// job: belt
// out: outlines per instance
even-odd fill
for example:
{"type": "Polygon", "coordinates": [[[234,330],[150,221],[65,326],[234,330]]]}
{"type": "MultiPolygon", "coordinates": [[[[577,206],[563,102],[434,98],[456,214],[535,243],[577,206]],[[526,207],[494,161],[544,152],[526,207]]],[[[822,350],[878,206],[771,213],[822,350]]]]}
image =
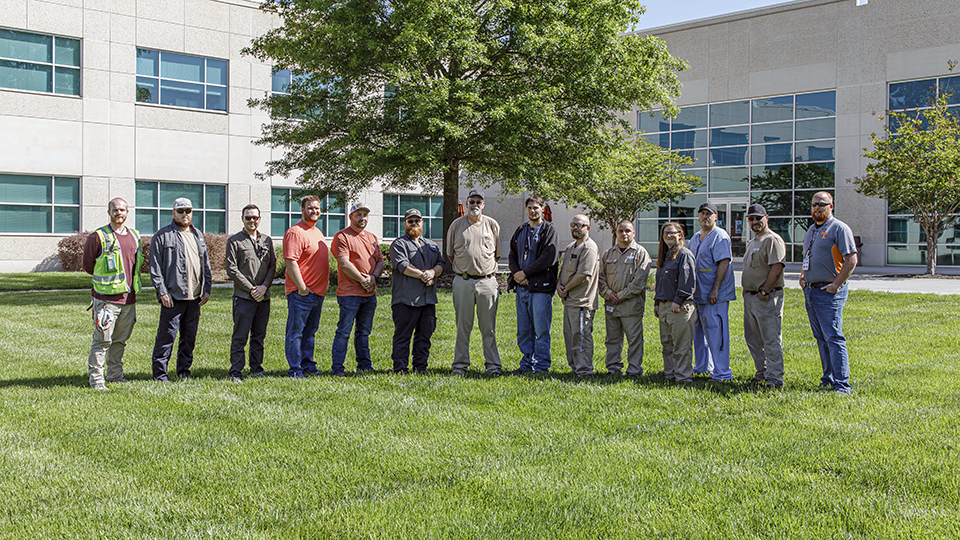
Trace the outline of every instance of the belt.
{"type": "Polygon", "coordinates": [[[822,288],[828,285],[832,284],[832,282],[820,282],[816,283],[807,283],[808,287],[815,288],[822,288]]]}
{"type": "MultiPolygon", "coordinates": [[[[742,292],[750,294],[755,295],[759,294],[759,291],[751,291],[745,290],[742,292]]],[[[781,287],[774,287],[770,292],[782,291],[784,289],[781,287]]]]}
{"type": "Polygon", "coordinates": [[[485,275],[474,275],[463,273],[458,275],[464,279],[471,280],[477,280],[489,278],[494,276],[496,274],[492,273],[485,275]]]}

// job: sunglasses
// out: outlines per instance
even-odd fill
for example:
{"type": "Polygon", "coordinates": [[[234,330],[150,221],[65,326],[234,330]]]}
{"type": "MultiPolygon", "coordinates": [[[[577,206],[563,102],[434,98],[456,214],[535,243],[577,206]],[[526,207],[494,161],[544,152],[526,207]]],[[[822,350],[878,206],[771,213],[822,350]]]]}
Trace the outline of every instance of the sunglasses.
{"type": "Polygon", "coordinates": [[[412,219],[407,219],[406,222],[408,224],[415,225],[421,223],[421,219],[417,219],[411,218],[412,219]]]}
{"type": "Polygon", "coordinates": [[[757,222],[762,221],[763,217],[764,216],[748,216],[748,218],[747,218],[749,222],[757,222]]]}
{"type": "Polygon", "coordinates": [[[827,207],[832,205],[831,203],[823,202],[813,202],[811,207],[820,208],[827,207]]]}
{"type": "Polygon", "coordinates": [[[188,214],[192,213],[192,209],[186,208],[179,208],[174,211],[178,214],[188,214]]]}
{"type": "Polygon", "coordinates": [[[589,227],[589,225],[588,224],[576,223],[572,223],[569,225],[573,228],[581,229],[582,228],[589,227]]]}
{"type": "Polygon", "coordinates": [[[478,206],[483,204],[483,200],[468,200],[467,203],[468,205],[477,206],[478,206]]]}
{"type": "Polygon", "coordinates": [[[261,219],[260,216],[244,216],[243,219],[249,221],[258,221],[261,219]]]}

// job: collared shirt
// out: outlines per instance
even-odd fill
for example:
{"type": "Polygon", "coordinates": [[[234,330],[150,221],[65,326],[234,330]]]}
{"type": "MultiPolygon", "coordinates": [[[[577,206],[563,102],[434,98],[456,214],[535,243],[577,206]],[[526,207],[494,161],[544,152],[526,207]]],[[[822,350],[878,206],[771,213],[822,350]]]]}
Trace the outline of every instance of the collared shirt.
{"type": "MultiPolygon", "coordinates": [[[[732,250],[731,241],[726,231],[719,227],[714,227],[702,241],[700,237],[700,232],[694,234],[689,244],[689,249],[694,255],[696,262],[696,292],[693,301],[698,304],[707,304],[709,295],[716,279],[719,263],[726,258],[732,262],[732,250]]],[[[730,268],[718,290],[718,301],[731,301],[736,299],[734,272],[730,268]]]]}
{"type": "MultiPolygon", "coordinates": [[[[747,244],[743,263],[742,286],[744,291],[758,291],[766,281],[771,266],[775,264],[785,264],[786,252],[785,244],[781,236],[767,228],[765,233],[754,238],[747,244]]],[[[785,285],[782,271],[773,286],[781,288],[785,285]]]]}
{"type": "MultiPolygon", "coordinates": [[[[336,233],[331,243],[330,251],[333,256],[338,259],[343,256],[348,256],[350,262],[361,274],[372,275],[377,265],[383,262],[383,257],[376,235],[365,230],[358,232],[350,226],[336,233]]],[[[352,279],[343,272],[338,272],[338,282],[337,297],[350,296],[368,297],[376,295],[376,290],[366,291],[359,282],[352,279]]]]}
{"type": "Polygon", "coordinates": [[[416,242],[406,234],[394,240],[390,248],[390,258],[393,266],[392,285],[392,304],[402,304],[414,307],[420,307],[430,304],[437,304],[436,282],[430,286],[425,285],[420,279],[404,275],[403,271],[410,266],[422,271],[433,269],[437,266],[443,266],[443,260],[441,252],[437,244],[431,240],[421,237],[416,242]]]}
{"type": "Polygon", "coordinates": [[[445,248],[447,255],[451,258],[454,272],[458,274],[468,274],[474,276],[481,276],[495,273],[497,269],[497,262],[500,257],[499,234],[499,225],[493,218],[482,215],[477,223],[470,222],[468,215],[457,218],[450,226],[445,248]]]}
{"type": "Polygon", "coordinates": [[[814,223],[806,232],[803,243],[803,251],[805,255],[804,269],[803,273],[806,283],[816,283],[833,282],[840,272],[844,256],[856,252],[854,237],[850,227],[832,215],[826,222],[819,226],[814,223]]]}
{"type": "Polygon", "coordinates": [[[256,237],[251,237],[244,229],[228,239],[225,252],[225,271],[234,283],[234,296],[250,300],[254,299],[251,294],[253,288],[262,285],[268,287],[264,298],[269,299],[270,287],[276,271],[276,255],[274,251],[272,239],[268,236],[257,231],[256,237]]]}
{"type": "Polygon", "coordinates": [[[697,285],[695,275],[695,262],[693,254],[686,247],[682,247],[674,260],[666,259],[662,267],[656,270],[655,297],[656,302],[669,301],[682,305],[685,301],[693,299],[697,285]]]}
{"type": "Polygon", "coordinates": [[[599,255],[598,247],[594,241],[588,238],[579,244],[575,241],[570,243],[565,251],[560,272],[560,283],[566,285],[575,274],[582,274],[588,277],[579,286],[567,290],[567,296],[563,300],[563,305],[567,307],[576,307],[596,310],[598,306],[599,255]]]}
{"type": "Polygon", "coordinates": [[[651,261],[649,254],[644,248],[634,241],[629,246],[622,250],[616,244],[604,253],[601,262],[601,271],[599,277],[599,295],[609,301],[612,292],[616,294],[621,303],[616,305],[606,303],[606,312],[618,317],[642,315],[644,310],[646,287],[651,261]]]}
{"type": "Polygon", "coordinates": [[[191,229],[185,231],[180,229],[179,233],[184,245],[184,255],[186,274],[186,300],[192,300],[200,296],[200,262],[199,249],[196,238],[191,229]]]}

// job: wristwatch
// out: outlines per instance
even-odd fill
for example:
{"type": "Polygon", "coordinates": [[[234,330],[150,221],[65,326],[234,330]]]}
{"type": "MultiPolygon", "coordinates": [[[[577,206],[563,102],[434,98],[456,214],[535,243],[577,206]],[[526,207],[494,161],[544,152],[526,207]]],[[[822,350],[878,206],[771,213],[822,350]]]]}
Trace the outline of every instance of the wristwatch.
{"type": "Polygon", "coordinates": [[[759,289],[758,292],[759,295],[765,297],[769,296],[769,292],[766,291],[762,289],[759,289]]]}

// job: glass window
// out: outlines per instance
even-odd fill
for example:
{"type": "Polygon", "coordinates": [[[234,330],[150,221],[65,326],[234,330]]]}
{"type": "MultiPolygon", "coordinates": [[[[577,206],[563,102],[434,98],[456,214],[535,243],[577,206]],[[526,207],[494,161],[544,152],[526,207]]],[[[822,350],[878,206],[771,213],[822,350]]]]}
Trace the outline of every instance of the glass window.
{"type": "Polygon", "coordinates": [[[721,191],[746,191],[749,187],[749,182],[748,169],[745,167],[736,167],[732,168],[712,169],[709,171],[710,182],[709,186],[710,192],[721,191]]]}
{"type": "Polygon", "coordinates": [[[793,215],[792,208],[792,197],[790,191],[779,191],[775,192],[752,192],[751,197],[751,204],[762,204],[770,216],[789,216],[793,215]]]}
{"type": "Polygon", "coordinates": [[[782,120],[793,120],[794,116],[794,95],[756,99],[752,100],[752,121],[755,123],[766,122],[770,122],[782,120]]]}
{"type": "Polygon", "coordinates": [[[664,116],[661,111],[648,112],[638,112],[638,131],[653,133],[671,130],[670,129],[670,119],[664,116]]]}
{"type": "Polygon", "coordinates": [[[438,240],[443,239],[443,225],[442,212],[443,198],[434,196],[407,194],[397,194],[383,193],[384,220],[383,239],[394,238],[405,234],[405,228],[403,222],[403,216],[407,210],[416,209],[421,212],[423,219],[423,235],[427,238],[438,240]]]}
{"type": "MultiPolygon", "coordinates": [[[[904,265],[926,265],[927,259],[926,246],[913,245],[915,246],[888,246],[887,259],[887,263],[893,265],[901,264],[904,265]]],[[[938,247],[937,265],[950,265],[960,265],[960,245],[942,245],[938,247]]]]}
{"type": "MultiPolygon", "coordinates": [[[[792,231],[792,218],[786,218],[770,217],[768,220],[768,227],[782,237],[786,244],[793,242],[792,231]]],[[[789,251],[788,253],[788,261],[789,259],[789,251]]]]}
{"type": "Polygon", "coordinates": [[[710,166],[747,165],[747,153],[748,147],[744,146],[742,147],[731,147],[714,149],[710,148],[710,166]]]}
{"type": "Polygon", "coordinates": [[[733,102],[716,104],[710,104],[710,127],[750,123],[750,101],[733,102]]]}
{"type": "Polygon", "coordinates": [[[193,226],[205,233],[221,234],[226,232],[226,205],[225,186],[221,184],[199,184],[164,182],[136,181],[136,228],[144,235],[154,234],[158,230],[172,221],[172,208],[174,200],[181,197],[189,198],[194,208],[193,226]]]}
{"type": "Polygon", "coordinates": [[[930,106],[936,97],[937,83],[935,79],[926,79],[924,80],[913,81],[898,83],[891,83],[889,87],[889,108],[895,110],[908,109],[912,109],[930,106]]]}
{"type": "Polygon", "coordinates": [[[181,107],[226,111],[228,94],[228,64],[226,60],[215,59],[169,52],[137,48],[136,102],[149,103],[181,107]]]}
{"type": "Polygon", "coordinates": [[[678,131],[674,131],[671,136],[672,140],[671,149],[684,149],[705,148],[707,145],[707,130],[701,129],[702,130],[678,131]]]}
{"type": "Polygon", "coordinates": [[[784,142],[793,140],[794,128],[793,122],[785,122],[772,124],[754,125],[752,128],[752,139],[754,144],[776,142],[784,142]]]}
{"type": "Polygon", "coordinates": [[[0,232],[13,233],[44,233],[69,234],[79,230],[80,220],[80,178],[6,174],[0,174],[0,232]]]}
{"type": "Polygon", "coordinates": [[[944,77],[939,79],[939,90],[940,94],[950,94],[948,101],[949,104],[956,104],[960,103],[960,76],[954,76],[952,77],[944,77]]]}
{"type": "Polygon", "coordinates": [[[824,140],[826,141],[808,142],[800,142],[796,143],[796,162],[820,161],[835,160],[835,140],[824,140]]]}
{"type": "Polygon", "coordinates": [[[691,158],[694,160],[692,164],[681,167],[681,169],[687,169],[697,167],[703,167],[707,166],[708,159],[707,156],[707,150],[695,150],[693,151],[682,151],[678,153],[691,158]]]}
{"type": "Polygon", "coordinates": [[[835,187],[835,163],[829,163],[803,164],[796,164],[795,179],[795,187],[798,189],[831,189],[835,187]]]}
{"type": "Polygon", "coordinates": [[[788,143],[784,144],[772,144],[752,147],[752,164],[758,164],[792,163],[793,159],[792,153],[793,147],[793,143],[788,143]]]}
{"type": "Polygon", "coordinates": [[[835,138],[836,134],[836,118],[826,118],[824,119],[816,119],[796,122],[796,140],[835,138]]]}
{"type": "MultiPolygon", "coordinates": [[[[271,193],[271,229],[270,233],[272,237],[282,237],[288,228],[302,219],[302,213],[299,198],[306,194],[295,188],[272,188],[271,193]]],[[[322,214],[315,226],[320,229],[329,240],[336,232],[345,228],[347,222],[344,207],[342,203],[337,202],[338,194],[331,194],[321,199],[321,206],[322,214]]]]}
{"type": "Polygon", "coordinates": [[[796,95],[796,118],[799,119],[830,116],[836,116],[836,91],[825,91],[816,93],[796,95]]]}
{"type": "Polygon", "coordinates": [[[750,139],[749,134],[750,130],[750,126],[738,126],[734,127],[730,127],[714,128],[710,130],[710,146],[720,146],[743,145],[748,144],[750,139]]]}
{"type": "Polygon", "coordinates": [[[793,165],[766,165],[768,166],[754,167],[751,168],[751,191],[780,190],[791,190],[793,186],[793,165]]]}
{"type": "Polygon", "coordinates": [[[684,107],[680,112],[676,118],[672,121],[672,131],[683,130],[707,127],[707,106],[684,107]]]}
{"type": "Polygon", "coordinates": [[[80,96],[80,40],[70,38],[5,29],[0,29],[0,88],[80,96]]]}

